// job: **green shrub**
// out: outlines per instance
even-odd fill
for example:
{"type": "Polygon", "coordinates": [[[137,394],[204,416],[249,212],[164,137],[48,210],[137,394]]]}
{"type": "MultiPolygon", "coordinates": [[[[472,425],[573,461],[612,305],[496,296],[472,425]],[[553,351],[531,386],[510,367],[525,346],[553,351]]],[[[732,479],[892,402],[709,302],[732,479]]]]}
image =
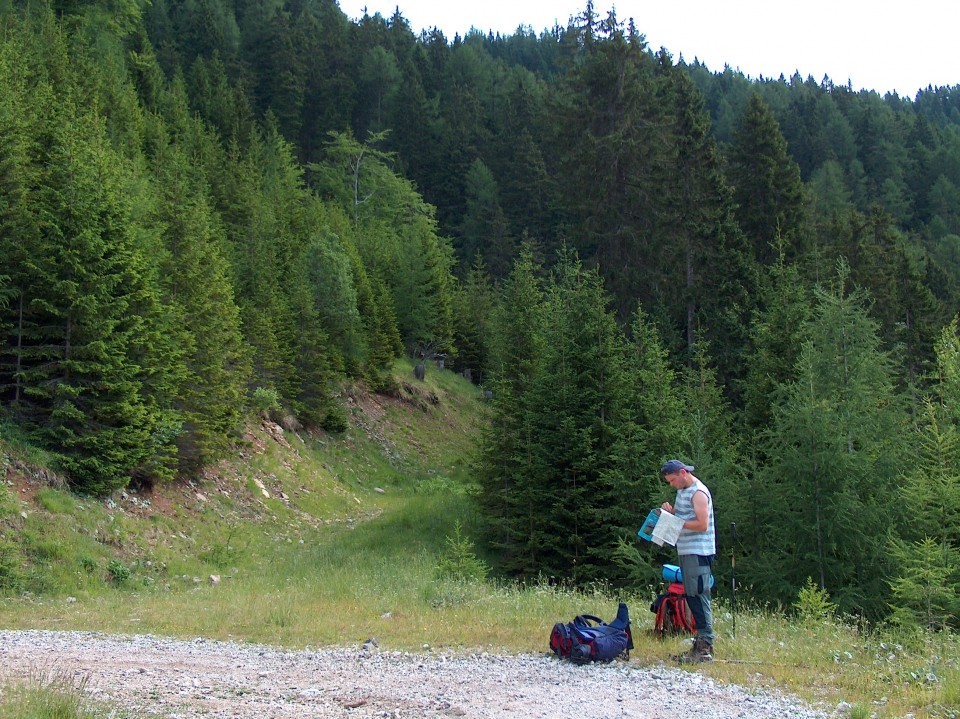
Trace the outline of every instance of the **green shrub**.
{"type": "Polygon", "coordinates": [[[5,484],[0,484],[0,518],[11,516],[17,513],[18,510],[17,501],[10,492],[5,484]]]}
{"type": "Polygon", "coordinates": [[[332,404],[329,408],[322,424],[322,428],[328,432],[337,434],[345,432],[349,427],[349,419],[344,409],[340,405],[332,404]]]}
{"type": "Polygon", "coordinates": [[[117,559],[111,559],[107,565],[107,571],[112,581],[117,584],[125,584],[131,577],[132,573],[129,568],[117,559]]]}
{"type": "Polygon", "coordinates": [[[25,578],[22,569],[22,558],[16,544],[8,541],[0,541],[0,593],[10,594],[22,591],[25,578]]]}
{"type": "Polygon", "coordinates": [[[281,406],[278,392],[274,388],[258,387],[253,391],[252,400],[253,406],[256,411],[262,413],[269,413],[279,411],[281,406]]]}
{"type": "Polygon", "coordinates": [[[829,593],[815,585],[812,578],[808,577],[805,584],[798,593],[798,597],[793,606],[801,620],[818,620],[825,619],[834,615],[838,606],[829,601],[829,593]]]}
{"type": "Polygon", "coordinates": [[[440,578],[464,581],[484,581],[489,573],[489,566],[475,555],[473,542],[463,535],[459,519],[455,524],[453,536],[446,536],[446,549],[442,554],[437,566],[437,571],[440,578]]]}

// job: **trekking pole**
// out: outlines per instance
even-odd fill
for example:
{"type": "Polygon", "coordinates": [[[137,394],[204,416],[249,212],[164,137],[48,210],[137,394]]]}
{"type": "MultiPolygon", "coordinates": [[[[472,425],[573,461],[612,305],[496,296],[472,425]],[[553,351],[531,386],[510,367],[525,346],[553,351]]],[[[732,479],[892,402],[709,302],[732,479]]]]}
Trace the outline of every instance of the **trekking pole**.
{"type": "Polygon", "coordinates": [[[735,562],[736,540],[736,523],[731,521],[732,550],[731,548],[731,575],[732,605],[733,635],[735,638],[736,632],[736,577],[735,562]]]}

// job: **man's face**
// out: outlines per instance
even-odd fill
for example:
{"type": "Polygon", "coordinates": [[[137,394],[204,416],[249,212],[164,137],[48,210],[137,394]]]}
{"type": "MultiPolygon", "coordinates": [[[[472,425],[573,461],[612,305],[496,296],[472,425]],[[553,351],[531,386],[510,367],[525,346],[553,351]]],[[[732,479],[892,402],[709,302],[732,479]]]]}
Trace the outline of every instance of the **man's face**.
{"type": "Polygon", "coordinates": [[[664,479],[669,485],[675,489],[685,488],[687,471],[682,469],[676,472],[665,474],[664,479]]]}

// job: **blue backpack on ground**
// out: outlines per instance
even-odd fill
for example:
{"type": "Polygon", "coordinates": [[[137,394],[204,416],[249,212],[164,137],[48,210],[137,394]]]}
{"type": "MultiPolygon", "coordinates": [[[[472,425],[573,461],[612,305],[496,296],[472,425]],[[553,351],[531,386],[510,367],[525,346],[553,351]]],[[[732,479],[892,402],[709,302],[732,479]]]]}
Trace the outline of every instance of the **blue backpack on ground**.
{"type": "Polygon", "coordinates": [[[567,659],[578,664],[584,664],[592,662],[609,662],[621,656],[629,659],[629,651],[633,646],[628,609],[626,604],[621,601],[616,619],[608,624],[595,616],[587,614],[578,615],[571,623],[555,623],[550,636],[549,647],[560,659],[567,659]]]}

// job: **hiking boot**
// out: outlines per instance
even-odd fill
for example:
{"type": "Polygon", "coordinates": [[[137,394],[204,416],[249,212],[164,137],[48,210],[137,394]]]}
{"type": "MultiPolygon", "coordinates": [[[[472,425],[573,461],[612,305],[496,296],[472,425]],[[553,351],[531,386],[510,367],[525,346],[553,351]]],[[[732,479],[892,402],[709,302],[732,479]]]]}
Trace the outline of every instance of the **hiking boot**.
{"type": "Polygon", "coordinates": [[[697,639],[691,651],[691,655],[696,661],[703,662],[709,662],[713,660],[713,648],[711,643],[703,639],[697,639]]]}
{"type": "Polygon", "coordinates": [[[703,639],[698,638],[694,640],[693,645],[689,651],[675,656],[674,659],[682,664],[688,664],[708,662],[713,661],[713,649],[712,644],[703,639]]]}

